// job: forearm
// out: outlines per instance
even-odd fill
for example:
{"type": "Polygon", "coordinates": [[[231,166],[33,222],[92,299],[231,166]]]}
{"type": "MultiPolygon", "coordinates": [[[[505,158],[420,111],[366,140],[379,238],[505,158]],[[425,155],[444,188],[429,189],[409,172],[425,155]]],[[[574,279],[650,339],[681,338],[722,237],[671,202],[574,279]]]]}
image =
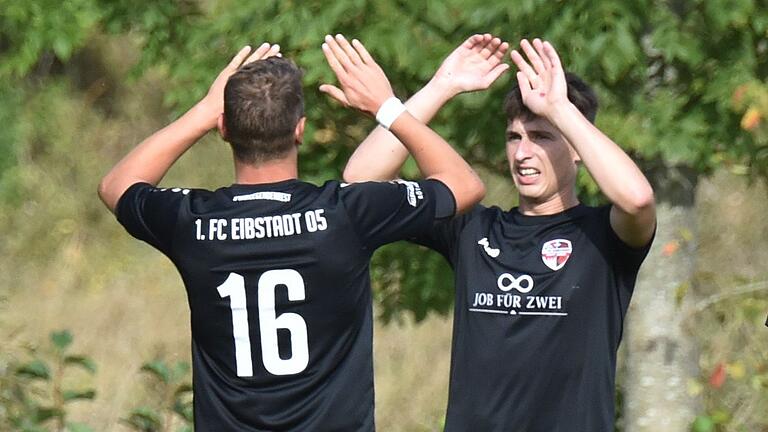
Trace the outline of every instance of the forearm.
{"type": "Polygon", "coordinates": [[[439,180],[445,184],[452,192],[456,201],[457,213],[464,211],[481,200],[486,192],[483,183],[474,171],[464,160],[444,139],[423,123],[406,111],[397,118],[390,128],[393,136],[401,142],[404,149],[414,157],[424,177],[439,180]]]}
{"type": "Polygon", "coordinates": [[[620,147],[584,117],[575,106],[569,103],[555,107],[549,117],[550,122],[557,127],[574,148],[578,154],[584,165],[608,200],[622,211],[630,215],[636,215],[653,207],[653,191],[651,185],[635,163],[620,147]]]}
{"type": "MultiPolygon", "coordinates": [[[[409,155],[408,151],[393,133],[378,125],[358,147],[348,161],[343,174],[344,179],[349,182],[370,181],[386,181],[398,177],[399,171],[409,155]]],[[[444,104],[456,94],[448,85],[434,79],[410,98],[405,104],[410,114],[424,124],[428,124],[444,104]]]]}
{"type": "Polygon", "coordinates": [[[213,113],[202,104],[197,104],[181,117],[164,128],[156,132],[142,142],[112,168],[102,180],[99,186],[99,196],[108,208],[114,211],[118,201],[124,192],[132,185],[138,182],[146,182],[156,186],[176,160],[211,129],[213,113]]]}

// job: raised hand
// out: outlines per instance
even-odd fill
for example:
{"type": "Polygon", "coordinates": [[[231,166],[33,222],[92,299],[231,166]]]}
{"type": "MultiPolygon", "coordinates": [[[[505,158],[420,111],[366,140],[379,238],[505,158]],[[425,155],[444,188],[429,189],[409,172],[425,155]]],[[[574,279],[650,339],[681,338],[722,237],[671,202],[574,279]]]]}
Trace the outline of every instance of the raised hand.
{"type": "Polygon", "coordinates": [[[211,121],[210,128],[215,128],[218,117],[224,112],[224,89],[229,78],[233,74],[241,67],[254,61],[276,56],[282,57],[279,45],[265,42],[252,52],[250,46],[243,47],[233,58],[230,62],[219,74],[211,85],[207,94],[200,103],[204,105],[206,109],[210,111],[211,121]]]}
{"type": "Polygon", "coordinates": [[[533,40],[533,45],[526,39],[521,40],[521,46],[528,59],[527,62],[517,50],[511,51],[511,58],[518,68],[517,78],[521,91],[523,102],[533,113],[541,116],[548,117],[554,107],[563,103],[568,103],[566,78],[558,55],[553,46],[548,42],[543,42],[537,38],[533,40]]]}
{"type": "Polygon", "coordinates": [[[476,34],[471,36],[451,53],[443,62],[433,78],[433,82],[439,83],[447,89],[452,96],[460,93],[487,89],[497,78],[509,69],[509,65],[502,62],[509,48],[509,44],[490,34],[476,34]]]}
{"type": "Polygon", "coordinates": [[[322,46],[323,52],[331,68],[336,75],[341,88],[328,84],[321,85],[320,90],[337,100],[345,106],[351,107],[373,116],[385,101],[394,95],[390,84],[384,72],[373,59],[359,40],[353,39],[351,45],[342,35],[338,34],[334,37],[326,35],[325,42],[322,46]]]}

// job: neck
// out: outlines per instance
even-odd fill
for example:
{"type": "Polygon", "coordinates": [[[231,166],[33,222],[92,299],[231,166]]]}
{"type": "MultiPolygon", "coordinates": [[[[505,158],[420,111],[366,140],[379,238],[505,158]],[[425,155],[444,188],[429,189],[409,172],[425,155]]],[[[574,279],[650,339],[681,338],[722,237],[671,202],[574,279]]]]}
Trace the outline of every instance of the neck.
{"type": "Polygon", "coordinates": [[[256,164],[245,163],[235,158],[235,175],[237,184],[254,184],[271,183],[298,178],[298,164],[297,151],[295,148],[285,157],[256,164]]]}
{"type": "Polygon", "coordinates": [[[536,216],[551,215],[559,213],[578,205],[579,201],[573,189],[569,189],[569,191],[562,191],[546,200],[540,201],[522,196],[519,196],[519,210],[521,214],[528,216],[536,216]]]}

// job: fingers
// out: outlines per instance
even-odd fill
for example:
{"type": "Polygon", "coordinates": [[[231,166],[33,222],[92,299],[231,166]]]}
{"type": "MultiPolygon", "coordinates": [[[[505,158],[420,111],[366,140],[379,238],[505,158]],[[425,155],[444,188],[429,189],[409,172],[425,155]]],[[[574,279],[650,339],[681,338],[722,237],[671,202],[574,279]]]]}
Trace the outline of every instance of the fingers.
{"type": "Polygon", "coordinates": [[[502,42],[493,54],[493,55],[499,62],[503,61],[503,59],[509,49],[510,44],[506,42],[502,42]]]}
{"type": "Polygon", "coordinates": [[[265,42],[258,47],[242,64],[245,65],[254,62],[254,61],[264,59],[275,56],[282,56],[280,52],[280,46],[276,44],[269,45],[271,44],[265,42]]]}
{"type": "Polygon", "coordinates": [[[342,34],[338,34],[335,36],[335,40],[353,64],[360,64],[363,62],[360,56],[356,50],[350,44],[342,34]]]}
{"type": "Polygon", "coordinates": [[[483,87],[488,88],[494,82],[504,73],[511,67],[505,63],[501,63],[494,67],[488,74],[483,77],[483,87]]]}
{"type": "Polygon", "coordinates": [[[340,81],[346,78],[347,74],[346,71],[337,57],[336,52],[331,48],[331,44],[336,44],[330,36],[326,36],[326,43],[322,43],[322,50],[324,54],[329,65],[340,81]]]}
{"type": "Polygon", "coordinates": [[[489,34],[487,34],[487,41],[485,37],[484,40],[485,43],[483,47],[480,52],[483,58],[487,60],[493,56],[502,43],[501,39],[497,38],[498,37],[493,37],[489,34]]]}
{"type": "Polygon", "coordinates": [[[542,62],[545,70],[550,70],[552,67],[551,61],[544,51],[543,44],[541,40],[536,37],[533,41],[533,46],[542,62]]]}
{"type": "Polygon", "coordinates": [[[353,47],[356,49],[364,63],[369,64],[375,64],[375,61],[361,42],[356,39],[353,39],[352,42],[353,47]]]}
{"type": "Polygon", "coordinates": [[[342,68],[346,70],[345,65],[349,65],[353,63],[352,62],[347,54],[344,50],[339,44],[339,42],[330,35],[326,35],[324,47],[327,46],[330,52],[337,62],[342,68]]]}
{"type": "Polygon", "coordinates": [[[530,93],[532,88],[527,76],[525,73],[518,71],[516,75],[519,87],[521,91],[521,95],[524,102],[526,100],[526,96],[530,93]]]}
{"type": "MultiPolygon", "coordinates": [[[[546,71],[546,69],[540,55],[527,39],[523,39],[521,42],[521,46],[527,57],[531,65],[538,75],[543,75],[546,71]]],[[[537,39],[534,40],[536,43],[537,39]]],[[[537,42],[540,44],[540,41],[537,42]]]]}
{"type": "Polygon", "coordinates": [[[552,66],[553,69],[558,70],[563,70],[559,56],[556,51],[554,47],[547,40],[543,44],[543,49],[552,66]]]}
{"type": "Polygon", "coordinates": [[[246,45],[234,56],[227,66],[227,68],[234,70],[238,68],[243,62],[247,57],[251,50],[250,46],[246,45]]]}
{"type": "Polygon", "coordinates": [[[468,49],[472,49],[475,45],[479,44],[483,41],[484,37],[484,35],[478,34],[474,34],[468,38],[462,43],[461,47],[468,49]]]}
{"type": "Polygon", "coordinates": [[[536,73],[533,69],[525,60],[520,53],[516,50],[512,50],[510,55],[512,60],[515,64],[519,70],[518,75],[518,80],[521,73],[525,76],[526,80],[529,84],[534,83],[538,83],[539,79],[536,73]]]}
{"type": "Polygon", "coordinates": [[[324,84],[319,87],[320,91],[328,95],[339,102],[346,107],[348,107],[349,103],[348,99],[343,91],[337,87],[333,85],[328,84],[324,84]]]}

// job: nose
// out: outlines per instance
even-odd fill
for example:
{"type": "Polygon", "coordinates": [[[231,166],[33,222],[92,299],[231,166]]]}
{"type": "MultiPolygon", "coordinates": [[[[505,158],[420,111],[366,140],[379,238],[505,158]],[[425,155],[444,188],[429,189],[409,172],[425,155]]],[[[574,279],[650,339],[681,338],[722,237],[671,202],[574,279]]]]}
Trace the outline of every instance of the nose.
{"type": "Polygon", "coordinates": [[[531,157],[532,155],[532,151],[533,143],[526,137],[522,137],[517,143],[514,154],[516,161],[522,161],[531,157]]]}

